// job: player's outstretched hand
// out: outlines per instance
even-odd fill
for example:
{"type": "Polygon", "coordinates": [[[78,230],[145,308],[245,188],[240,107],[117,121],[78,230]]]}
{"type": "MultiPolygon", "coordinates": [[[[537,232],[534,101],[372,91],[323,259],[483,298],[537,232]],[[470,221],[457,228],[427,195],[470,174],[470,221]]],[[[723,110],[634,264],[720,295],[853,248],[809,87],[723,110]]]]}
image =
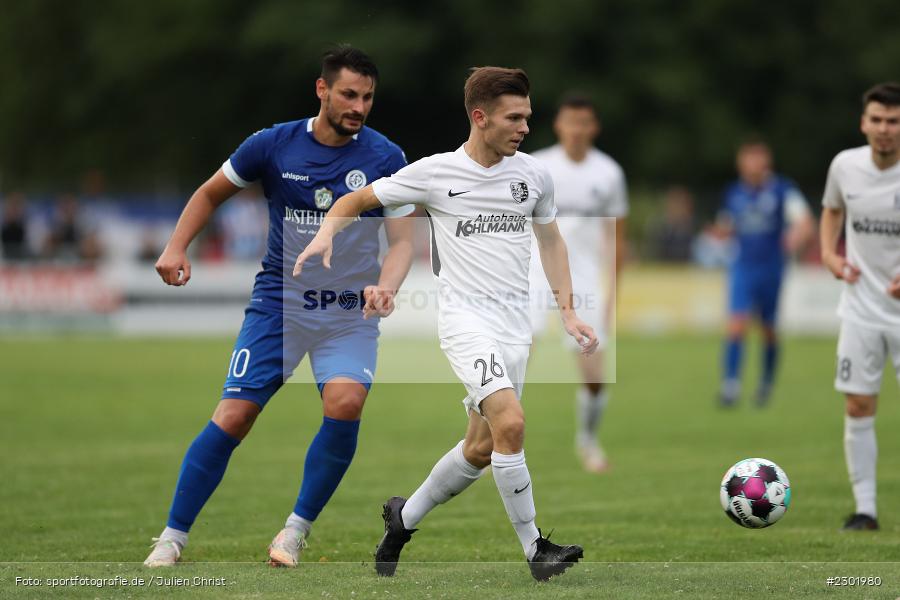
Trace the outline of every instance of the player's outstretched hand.
{"type": "Polygon", "coordinates": [[[191,265],[186,255],[186,251],[171,249],[167,246],[156,263],[155,267],[157,272],[166,284],[174,286],[183,286],[188,282],[191,276],[191,265]]]}
{"type": "Polygon", "coordinates": [[[599,341],[593,329],[587,324],[577,317],[572,317],[568,319],[564,319],[564,327],[569,335],[573,336],[581,347],[581,353],[587,355],[593,354],[597,349],[599,345],[599,341]]]}
{"type": "Polygon", "coordinates": [[[365,301],[363,311],[365,320],[372,316],[387,317],[392,313],[395,307],[394,302],[394,291],[389,289],[373,285],[369,285],[364,290],[364,297],[365,301]]]}
{"type": "Polygon", "coordinates": [[[849,283],[854,283],[859,279],[860,271],[857,267],[848,262],[845,257],[835,254],[829,254],[824,260],[825,264],[837,279],[841,279],[849,283]]]}
{"type": "Polygon", "coordinates": [[[896,299],[900,300],[900,274],[899,276],[894,277],[888,287],[888,291],[889,295],[896,299]]]}
{"type": "Polygon", "coordinates": [[[293,275],[295,278],[301,274],[303,265],[310,257],[321,254],[324,267],[329,269],[331,268],[332,240],[330,236],[322,234],[321,230],[316,235],[299,255],[294,266],[293,275]]]}

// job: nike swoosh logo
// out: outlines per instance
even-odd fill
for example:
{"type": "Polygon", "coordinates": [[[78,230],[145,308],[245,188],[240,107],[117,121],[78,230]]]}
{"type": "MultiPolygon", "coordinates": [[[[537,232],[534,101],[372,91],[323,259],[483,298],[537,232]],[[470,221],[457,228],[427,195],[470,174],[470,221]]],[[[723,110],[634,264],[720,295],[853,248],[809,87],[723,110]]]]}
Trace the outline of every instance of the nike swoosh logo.
{"type": "Polygon", "coordinates": [[[450,189],[448,192],[448,197],[455,197],[464,194],[471,192],[469,191],[471,190],[459,192],[454,192],[450,189]]]}
{"type": "Polygon", "coordinates": [[[519,494],[530,486],[530,480],[525,486],[520,489],[514,489],[514,493],[517,494],[519,494]]]}

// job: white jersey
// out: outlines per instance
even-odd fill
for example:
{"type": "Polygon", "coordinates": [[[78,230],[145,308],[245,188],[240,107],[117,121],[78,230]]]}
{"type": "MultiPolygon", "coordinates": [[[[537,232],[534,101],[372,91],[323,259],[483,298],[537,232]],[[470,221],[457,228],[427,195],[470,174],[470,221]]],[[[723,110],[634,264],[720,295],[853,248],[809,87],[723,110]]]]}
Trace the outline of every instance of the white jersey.
{"type": "Polygon", "coordinates": [[[900,163],[882,171],[873,163],[869,145],[840,152],[834,159],[829,169],[822,206],[845,210],[847,260],[860,269],[860,277],[855,284],[844,284],[838,314],[841,318],[863,326],[900,328],[900,300],[891,297],[886,290],[892,279],[900,273],[900,163]]]}
{"type": "MultiPolygon", "coordinates": [[[[573,280],[589,279],[595,282],[600,270],[600,259],[604,248],[603,230],[600,217],[623,218],[628,215],[628,199],[624,173],[618,163],[606,154],[595,148],[590,148],[584,159],[578,163],[570,159],[561,145],[556,145],[534,152],[533,156],[543,162],[550,171],[554,183],[556,204],[559,212],[558,227],[568,247],[573,280]]],[[[538,256],[533,256],[532,273],[542,273],[538,256]]]]}
{"type": "Polygon", "coordinates": [[[439,309],[438,324],[441,339],[467,333],[480,333],[511,344],[529,344],[531,340],[528,300],[529,282],[528,277],[533,221],[543,224],[552,222],[556,215],[552,180],[544,165],[527,154],[517,153],[488,168],[476,163],[461,147],[454,152],[433,155],[410,164],[389,177],[377,180],[372,184],[375,195],[385,207],[415,204],[423,206],[429,218],[431,233],[432,269],[438,284],[439,309]]]}

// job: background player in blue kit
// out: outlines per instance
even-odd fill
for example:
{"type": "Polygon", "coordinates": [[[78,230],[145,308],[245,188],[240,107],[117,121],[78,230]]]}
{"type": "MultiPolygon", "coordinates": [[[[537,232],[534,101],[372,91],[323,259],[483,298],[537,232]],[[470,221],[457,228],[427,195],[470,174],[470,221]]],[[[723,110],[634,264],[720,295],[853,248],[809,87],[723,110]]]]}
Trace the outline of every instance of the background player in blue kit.
{"type": "Polygon", "coordinates": [[[178,286],[188,283],[192,271],[185,250],[219,205],[254,180],[261,182],[268,204],[270,216],[268,246],[231,358],[221,399],[210,421],[188,449],[181,468],[167,525],[144,564],[151,567],[172,566],[180,557],[193,522],[223,476],[232,451],[248,433],[259,413],[305,355],[309,356],[323,403],[324,420],[307,453],[297,504],[268,549],[270,564],[294,567],[315,520],[339,484],[354,455],[362,408],[375,372],[379,318],[393,311],[393,295],[408,272],[412,256],[412,219],[396,218],[411,214],[412,207],[372,210],[350,226],[335,247],[336,270],[314,263],[301,282],[290,277],[294,257],[311,241],[333,200],[383,176],[389,176],[407,163],[401,149],[382,135],[363,125],[372,105],[378,74],[374,63],[361,51],[342,45],[324,56],[321,76],[315,86],[321,103],[318,117],[275,125],[251,135],[189,200],[156,267],[166,284],[178,286]],[[390,246],[382,266],[378,265],[378,231],[383,221],[390,246]]]}
{"type": "Polygon", "coordinates": [[[719,399],[722,406],[734,406],[740,394],[740,371],[744,340],[750,319],[754,314],[759,317],[764,339],[763,362],[760,381],[756,393],[757,405],[762,406],[768,401],[774,380],[778,351],[776,328],[777,307],[786,257],[795,253],[812,237],[814,230],[812,217],[805,198],[792,182],[772,172],[772,153],[767,144],[760,140],[750,140],[740,145],[735,161],[739,177],[726,191],[719,223],[735,236],[737,250],[728,273],[728,290],[729,296],[727,334],[724,353],[724,370],[719,399]]]}

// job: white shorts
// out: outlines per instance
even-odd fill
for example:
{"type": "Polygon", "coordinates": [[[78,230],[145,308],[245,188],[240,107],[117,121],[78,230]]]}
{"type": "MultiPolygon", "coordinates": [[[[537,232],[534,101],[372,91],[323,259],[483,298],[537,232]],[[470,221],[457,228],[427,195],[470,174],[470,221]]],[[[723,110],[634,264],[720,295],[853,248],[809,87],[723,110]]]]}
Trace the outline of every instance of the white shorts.
{"type": "Polygon", "coordinates": [[[473,410],[480,413],[480,404],[483,399],[500,389],[511,388],[515,391],[517,398],[521,399],[530,347],[528,344],[503,344],[488,336],[476,334],[463,334],[441,339],[441,347],[448,359],[454,371],[466,388],[468,395],[463,401],[467,411],[473,410]]]}
{"type": "Polygon", "coordinates": [[[835,381],[835,389],[841,393],[864,395],[876,395],[880,392],[881,382],[886,360],[889,356],[899,379],[900,377],[900,332],[884,329],[868,328],[842,320],[837,349],[837,365],[835,381]]]}

